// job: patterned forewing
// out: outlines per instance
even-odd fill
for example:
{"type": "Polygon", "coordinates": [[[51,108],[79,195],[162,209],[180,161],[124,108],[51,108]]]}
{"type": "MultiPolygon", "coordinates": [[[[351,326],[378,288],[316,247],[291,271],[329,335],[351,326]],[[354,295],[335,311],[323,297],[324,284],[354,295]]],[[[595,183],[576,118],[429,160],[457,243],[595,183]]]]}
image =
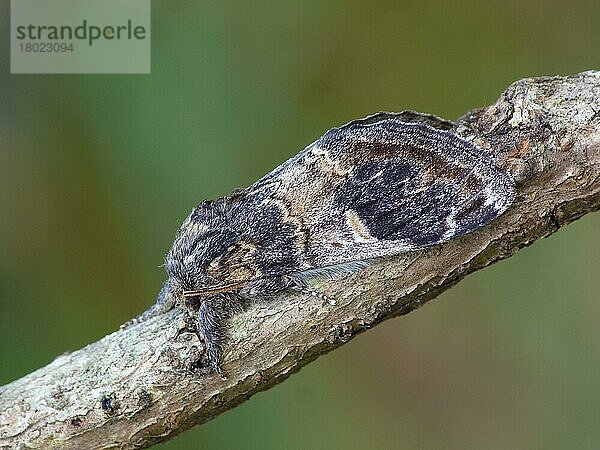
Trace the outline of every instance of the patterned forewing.
{"type": "MultiPolygon", "coordinates": [[[[484,150],[449,132],[438,130],[422,123],[405,123],[388,114],[380,114],[333,129],[307,148],[249,188],[249,193],[263,204],[277,205],[282,211],[281,220],[293,228],[294,251],[298,252],[297,269],[306,270],[401,253],[441,243],[470,232],[486,224],[504,212],[514,198],[514,183],[511,176],[497,167],[492,156],[484,150]]],[[[273,267],[266,269],[267,273],[280,273],[281,266],[273,260],[273,267]]]]}

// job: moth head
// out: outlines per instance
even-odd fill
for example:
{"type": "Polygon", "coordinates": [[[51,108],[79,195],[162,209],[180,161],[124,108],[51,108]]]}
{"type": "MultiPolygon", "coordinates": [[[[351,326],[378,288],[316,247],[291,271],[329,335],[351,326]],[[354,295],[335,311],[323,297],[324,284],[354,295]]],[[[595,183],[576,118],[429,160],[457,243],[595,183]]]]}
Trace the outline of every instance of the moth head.
{"type": "Polygon", "coordinates": [[[172,293],[180,303],[190,299],[236,291],[242,288],[253,273],[242,263],[254,249],[250,244],[240,240],[237,234],[231,228],[224,214],[226,199],[222,199],[215,202],[205,202],[198,206],[183,223],[165,260],[165,264],[172,293]]]}
{"type": "Polygon", "coordinates": [[[195,246],[187,245],[184,240],[184,245],[177,241],[167,256],[166,261],[166,267],[169,278],[168,282],[170,294],[180,303],[184,303],[192,298],[196,298],[235,291],[240,289],[247,283],[244,281],[224,281],[214,277],[214,273],[209,270],[211,259],[214,254],[207,257],[204,249],[197,245],[195,246]]]}
{"type": "Polygon", "coordinates": [[[165,258],[165,266],[173,292],[178,297],[183,297],[183,291],[199,290],[206,286],[214,286],[217,282],[208,272],[208,268],[212,260],[224,253],[229,245],[235,241],[235,237],[231,231],[227,229],[223,218],[213,203],[205,202],[193,211],[180,227],[172,246],[165,258]]]}

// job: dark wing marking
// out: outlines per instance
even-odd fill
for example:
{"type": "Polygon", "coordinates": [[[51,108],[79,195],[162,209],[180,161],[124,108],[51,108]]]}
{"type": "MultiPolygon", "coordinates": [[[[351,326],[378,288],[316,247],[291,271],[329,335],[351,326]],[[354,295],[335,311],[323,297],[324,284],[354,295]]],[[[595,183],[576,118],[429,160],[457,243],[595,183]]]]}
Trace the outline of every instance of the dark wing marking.
{"type": "Polygon", "coordinates": [[[389,113],[381,113],[331,130],[318,140],[248,188],[243,199],[232,203],[226,212],[229,222],[245,245],[253,248],[251,255],[234,258],[235,248],[221,258],[228,261],[221,270],[223,283],[240,281],[231,275],[240,267],[251,267],[245,280],[306,271],[415,250],[442,243],[475,230],[502,214],[513,201],[515,193],[514,182],[510,174],[498,168],[490,154],[456,135],[421,123],[405,123],[389,113]]]}

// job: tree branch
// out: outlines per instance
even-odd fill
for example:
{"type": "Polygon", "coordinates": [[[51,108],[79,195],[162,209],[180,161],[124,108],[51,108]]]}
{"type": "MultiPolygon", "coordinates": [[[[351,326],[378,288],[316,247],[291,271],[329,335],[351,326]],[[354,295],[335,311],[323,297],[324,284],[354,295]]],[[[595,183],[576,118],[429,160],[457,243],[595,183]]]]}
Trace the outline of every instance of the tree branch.
{"type": "MultiPolygon", "coordinates": [[[[336,307],[323,306],[319,300],[286,292],[274,300],[260,300],[231,320],[224,367],[229,379],[223,382],[217,375],[190,374],[187,362],[201,355],[203,350],[195,335],[177,335],[185,316],[180,309],[112,334],[76,352],[60,356],[44,368],[0,388],[0,446],[19,448],[133,448],[149,446],[211,419],[248,399],[251,395],[279,383],[311,361],[388,318],[411,312],[472,272],[506,257],[587,213],[600,208],[600,72],[588,72],[573,76],[522,80],[509,87],[494,105],[467,113],[454,125],[455,131],[494,153],[500,164],[513,171],[519,194],[510,209],[493,223],[473,233],[440,246],[376,262],[362,272],[345,278],[343,285],[325,283],[318,288],[339,300],[336,307]]],[[[445,129],[454,124],[429,116],[406,112],[406,119],[427,121],[445,129]]]]}

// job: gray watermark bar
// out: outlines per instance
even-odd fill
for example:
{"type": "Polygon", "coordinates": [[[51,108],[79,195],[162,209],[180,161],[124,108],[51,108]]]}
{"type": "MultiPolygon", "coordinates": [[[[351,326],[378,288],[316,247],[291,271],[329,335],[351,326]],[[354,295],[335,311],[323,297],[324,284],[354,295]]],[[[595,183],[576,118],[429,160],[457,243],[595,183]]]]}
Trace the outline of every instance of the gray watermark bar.
{"type": "Polygon", "coordinates": [[[151,64],[150,27],[150,0],[11,0],[11,73],[122,73],[150,73],[151,64]]]}

